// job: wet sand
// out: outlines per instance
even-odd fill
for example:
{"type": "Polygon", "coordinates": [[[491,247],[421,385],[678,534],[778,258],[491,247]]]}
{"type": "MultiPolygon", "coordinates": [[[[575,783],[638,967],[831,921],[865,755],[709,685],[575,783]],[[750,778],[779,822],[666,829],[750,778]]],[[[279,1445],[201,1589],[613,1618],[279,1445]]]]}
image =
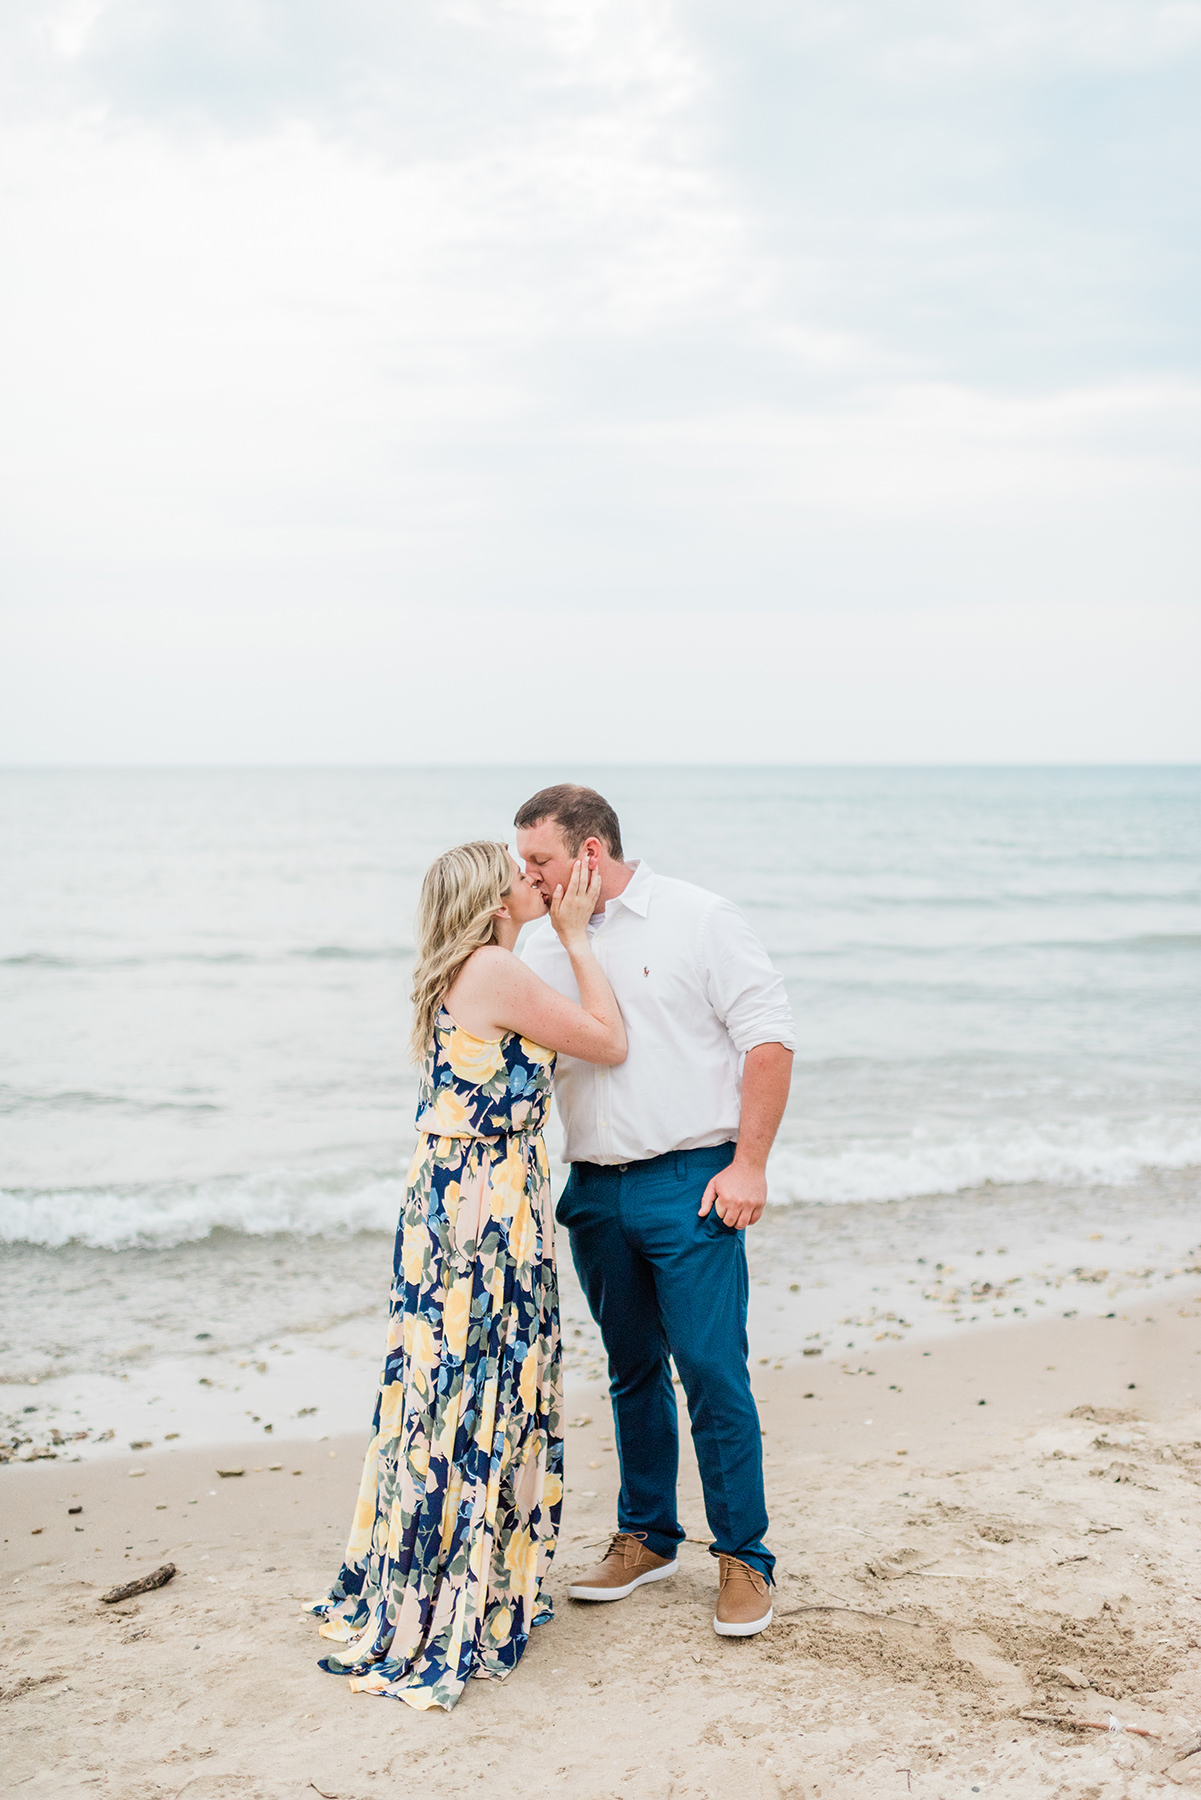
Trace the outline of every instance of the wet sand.
{"type": "MultiPolygon", "coordinates": [[[[170,1248],[109,1252],[83,1247],[8,1246],[0,1263],[0,1311],[9,1327],[0,1337],[0,1462],[53,1452],[60,1458],[124,1455],[132,1445],[195,1447],[271,1440],[317,1440],[372,1412],[392,1269],[392,1235],[359,1233],[340,1238],[249,1237],[227,1232],[170,1248]]],[[[771,1207],[747,1239],[752,1283],[749,1332],[753,1362],[805,1374],[815,1360],[850,1360],[912,1338],[925,1344],[1038,1318],[1113,1313],[1120,1321],[1194,1291],[1201,1268],[1201,1181],[1196,1170],[1151,1174],[1131,1188],[1075,1190],[1030,1184],[899,1202],[771,1207]]],[[[600,1381],[604,1354],[563,1243],[559,1260],[568,1383],[600,1381]]]]}
{"type": "MultiPolygon", "coordinates": [[[[338,1567],[364,1439],[238,1442],[228,1452],[186,1448],[0,1468],[5,1639],[5,1790],[25,1796],[148,1797],[381,1800],[400,1791],[604,1800],[766,1800],[907,1795],[1136,1796],[1201,1785],[1201,1756],[1172,1764],[1172,1749],[1201,1731],[1201,1282],[1116,1316],[1024,1321],[911,1344],[884,1339],[840,1363],[827,1355],[780,1370],[756,1363],[779,1575],[776,1624],[753,1641],[719,1641],[711,1630],[714,1583],[694,1467],[684,1470],[681,1514],[689,1534],[677,1577],[608,1607],[562,1601],[507,1684],[474,1683],[453,1713],[425,1715],[349,1689],[315,1667],[322,1643],[297,1603],[320,1592],[338,1567]],[[169,1586],[113,1607],[99,1601],[105,1589],[169,1560],[180,1570],[169,1586]],[[1106,1723],[1111,1716],[1157,1737],[1075,1728],[1056,1719],[1106,1723]]],[[[567,1497],[557,1579],[588,1562],[612,1526],[616,1478],[607,1408],[599,1386],[573,1384],[567,1497]]]]}

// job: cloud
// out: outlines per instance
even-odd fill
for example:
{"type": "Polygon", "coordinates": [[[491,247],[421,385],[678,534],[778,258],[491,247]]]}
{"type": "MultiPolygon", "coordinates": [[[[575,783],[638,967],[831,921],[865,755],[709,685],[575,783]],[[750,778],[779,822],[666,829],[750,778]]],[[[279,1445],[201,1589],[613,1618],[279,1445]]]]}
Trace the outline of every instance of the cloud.
{"type": "MultiPolygon", "coordinates": [[[[12,274],[0,299],[0,475],[9,501],[0,572],[50,734],[18,705],[0,756],[81,755],[182,756],[182,719],[199,758],[228,748],[179,697],[178,646],[221,645],[203,665],[217,695],[251,631],[384,645],[367,662],[397,674],[393,632],[440,620],[477,680],[487,676],[496,626],[544,646],[551,618],[577,650],[598,620],[660,621],[637,654],[661,693],[675,696],[673,630],[697,615],[709,653],[747,617],[780,619],[780,657],[830,658],[830,683],[874,743],[883,717],[866,672],[858,705],[845,649],[867,619],[942,631],[969,691],[1006,616],[1020,654],[990,657],[1000,692],[1043,641],[1031,618],[1079,621],[1092,605],[1126,646],[1151,618],[1179,652],[1195,602],[1201,400],[1196,344],[1199,6],[967,0],[680,1],[417,0],[410,6],[316,0],[73,0],[9,8],[0,221],[12,274]],[[85,705],[76,725],[49,694],[48,643],[87,642],[91,674],[127,694],[121,730],[85,705]],[[154,652],[172,708],[150,701],[154,665],[128,651],[131,631],[154,652]]],[[[1108,672],[1084,696],[1064,667],[1065,701],[1091,743],[1108,672]]],[[[746,741],[818,754],[750,709],[746,741]]],[[[948,675],[943,755],[971,736],[948,675]]],[[[680,695],[666,701],[680,727],[643,736],[660,745],[693,743],[680,695]]],[[[1184,740],[1139,700],[1147,744],[1184,740]]],[[[369,683],[360,663],[323,656],[311,665],[369,683]]],[[[361,750],[355,707],[325,706],[361,750]]],[[[299,704],[279,716],[280,740],[298,746],[299,704]]]]}
{"type": "Polygon", "coordinates": [[[1117,363],[1141,368],[1196,360],[1197,262],[1187,247],[1196,225],[1197,187],[1185,171],[1197,165],[1201,124],[1192,102],[1201,54],[1201,9],[1191,6],[929,3],[770,6],[751,0],[749,15],[717,4],[705,10],[707,64],[724,69],[714,102],[723,117],[723,154],[775,250],[784,304],[822,308],[930,370],[987,383],[1042,385],[1104,376],[1117,363]]]}

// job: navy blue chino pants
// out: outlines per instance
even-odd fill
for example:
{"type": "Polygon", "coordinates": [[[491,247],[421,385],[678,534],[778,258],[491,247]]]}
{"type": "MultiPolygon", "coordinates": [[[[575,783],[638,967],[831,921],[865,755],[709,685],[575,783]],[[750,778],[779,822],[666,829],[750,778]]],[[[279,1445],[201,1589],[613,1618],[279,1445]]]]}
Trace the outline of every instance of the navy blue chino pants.
{"type": "Polygon", "coordinates": [[[674,1358],[686,1398],[714,1553],[731,1553],[771,1579],[775,1560],[763,1542],[767,1527],[759,1420],[750,1385],[746,1328],[749,1287],[744,1235],[723,1224],[714,1208],[703,1220],[697,1212],[708,1182],[734,1157],[732,1143],[705,1149],[676,1152],[621,1166],[574,1163],[556,1214],[567,1229],[580,1282],[608,1354],[616,1446],[620,1464],[619,1529],[639,1534],[654,1553],[670,1558],[685,1535],[677,1519],[678,1423],[669,1357],[674,1358]]]}

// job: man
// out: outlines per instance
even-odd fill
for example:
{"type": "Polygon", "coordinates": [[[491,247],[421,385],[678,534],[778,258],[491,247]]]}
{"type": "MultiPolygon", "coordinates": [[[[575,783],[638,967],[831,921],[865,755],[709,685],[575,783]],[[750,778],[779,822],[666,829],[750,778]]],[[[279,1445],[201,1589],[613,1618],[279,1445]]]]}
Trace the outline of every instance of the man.
{"type": "MultiPolygon", "coordinates": [[[[602,1562],[568,1588],[573,1599],[609,1602],[676,1572],[678,1432],[670,1359],[674,1359],[686,1397],[720,1581],[713,1628],[722,1636],[750,1636],[770,1624],[773,1558],[767,1547],[760,1428],[747,1368],[748,1275],[743,1230],[760,1218],[766,1199],[766,1160],[787,1100],[795,1041],[783,983],[740,913],[723,898],[624,860],[619,822],[608,802],[589,788],[565,784],[536,793],[516,814],[518,852],[547,903],[579,858],[602,879],[590,927],[592,949],[613,986],[625,1020],[630,1050],[623,1065],[605,1069],[560,1056],[555,1087],[571,1170],[556,1216],[569,1230],[574,1264],[607,1350],[621,1484],[617,1531],[602,1562]]],[[[549,925],[538,925],[523,955],[531,967],[562,994],[576,998],[570,965],[549,925]]]]}

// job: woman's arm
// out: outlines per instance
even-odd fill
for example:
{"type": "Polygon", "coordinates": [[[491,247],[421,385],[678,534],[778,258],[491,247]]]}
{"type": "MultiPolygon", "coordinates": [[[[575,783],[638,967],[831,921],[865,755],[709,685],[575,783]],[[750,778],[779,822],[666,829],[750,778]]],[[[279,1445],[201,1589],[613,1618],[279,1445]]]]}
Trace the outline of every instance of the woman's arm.
{"type": "Polygon", "coordinates": [[[600,878],[577,862],[566,893],[557,888],[550,907],[551,921],[570,959],[580,997],[579,1005],[558,993],[509,951],[494,945],[477,950],[459,974],[447,1002],[453,1016],[488,1019],[491,1032],[515,1031],[545,1047],[590,1062],[612,1066],[624,1061],[628,1050],[625,1029],[613,991],[588,943],[586,925],[595,907],[600,878]]]}
{"type": "Polygon", "coordinates": [[[627,1052],[626,1030],[610,986],[586,942],[578,951],[569,951],[582,998],[579,1006],[558,993],[509,952],[490,950],[477,952],[477,958],[504,959],[503,966],[494,967],[495,994],[494,1007],[499,1030],[513,1030],[544,1047],[590,1062],[612,1066],[624,1062],[627,1052]]]}

